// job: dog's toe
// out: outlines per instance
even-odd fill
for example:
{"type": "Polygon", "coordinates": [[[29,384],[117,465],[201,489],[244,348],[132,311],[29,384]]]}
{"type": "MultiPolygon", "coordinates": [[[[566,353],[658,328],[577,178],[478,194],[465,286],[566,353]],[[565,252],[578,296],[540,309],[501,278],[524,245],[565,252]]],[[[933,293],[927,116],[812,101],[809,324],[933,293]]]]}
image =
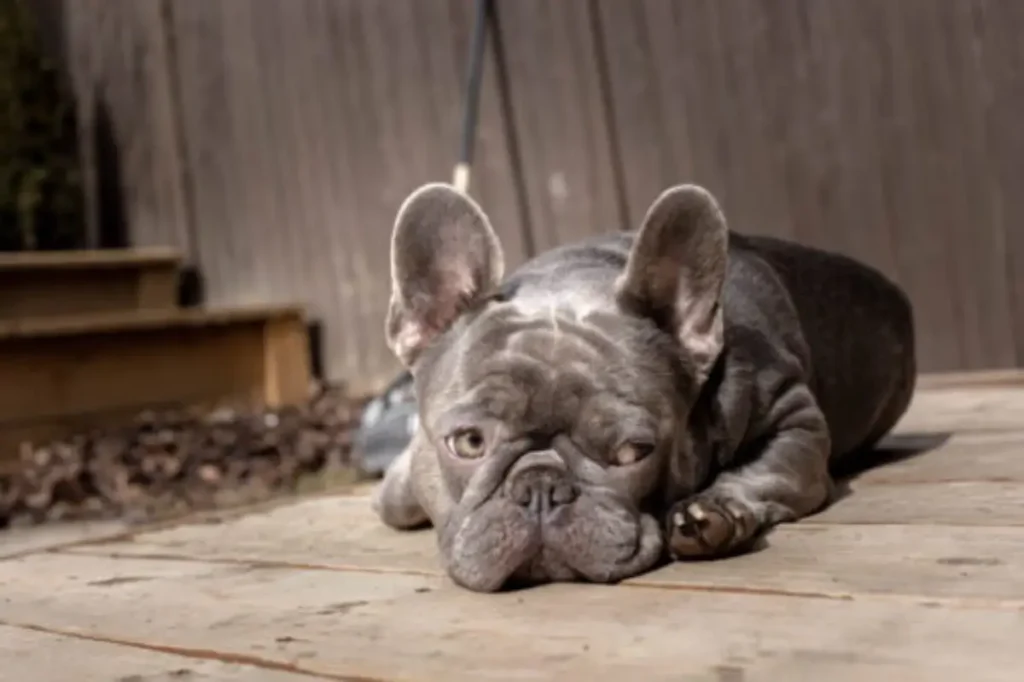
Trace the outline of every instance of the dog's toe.
{"type": "Polygon", "coordinates": [[[670,515],[668,546],[672,558],[677,559],[718,557],[728,553],[753,532],[750,516],[742,505],[729,501],[722,502],[706,499],[696,499],[679,503],[670,515]]]}

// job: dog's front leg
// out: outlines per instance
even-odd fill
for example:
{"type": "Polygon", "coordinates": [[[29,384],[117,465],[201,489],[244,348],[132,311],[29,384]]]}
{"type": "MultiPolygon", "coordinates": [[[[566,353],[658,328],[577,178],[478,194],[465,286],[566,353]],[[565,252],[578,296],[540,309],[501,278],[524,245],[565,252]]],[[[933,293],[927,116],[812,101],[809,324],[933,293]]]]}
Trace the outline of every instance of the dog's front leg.
{"type": "Polygon", "coordinates": [[[391,464],[386,471],[382,480],[374,490],[371,502],[373,509],[385,524],[395,529],[402,530],[416,529],[429,523],[428,516],[417,498],[413,485],[412,465],[413,449],[417,444],[415,440],[391,464]]]}
{"type": "Polygon", "coordinates": [[[818,510],[831,498],[832,480],[829,473],[830,437],[826,421],[811,392],[805,384],[797,384],[778,397],[764,422],[769,426],[758,452],[735,468],[719,474],[708,488],[673,505],[667,517],[667,544],[674,559],[713,558],[746,551],[764,533],[778,523],[797,520],[818,510]]]}

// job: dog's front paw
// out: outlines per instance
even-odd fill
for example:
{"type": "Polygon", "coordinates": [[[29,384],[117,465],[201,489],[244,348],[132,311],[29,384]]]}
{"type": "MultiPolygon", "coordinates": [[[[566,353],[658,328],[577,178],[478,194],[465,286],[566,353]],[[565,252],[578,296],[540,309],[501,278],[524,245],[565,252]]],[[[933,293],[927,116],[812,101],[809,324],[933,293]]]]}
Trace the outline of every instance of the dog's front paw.
{"type": "Polygon", "coordinates": [[[745,504],[732,500],[723,500],[699,495],[675,504],[669,514],[667,528],[668,547],[671,557],[676,560],[701,558],[706,559],[721,557],[738,551],[753,539],[757,531],[757,524],[754,514],[745,504]]]}

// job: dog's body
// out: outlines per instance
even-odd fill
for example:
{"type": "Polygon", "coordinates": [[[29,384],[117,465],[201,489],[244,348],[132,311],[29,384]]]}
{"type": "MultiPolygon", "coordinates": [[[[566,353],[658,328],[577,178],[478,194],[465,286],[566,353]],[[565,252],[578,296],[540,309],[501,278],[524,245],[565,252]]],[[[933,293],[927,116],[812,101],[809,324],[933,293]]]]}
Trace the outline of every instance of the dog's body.
{"type": "Polygon", "coordinates": [[[398,529],[433,523],[448,572],[458,583],[477,590],[497,590],[511,578],[539,581],[579,579],[613,582],[649,569],[667,552],[674,558],[715,557],[743,550],[773,525],[811,514],[830,501],[830,462],[870,447],[893,427],[908,406],[916,380],[911,306],[902,292],[879,273],[847,258],[782,241],[730,232],[712,196],[692,185],[667,191],[654,203],[640,231],[559,248],[533,259],[503,281],[500,246],[482,211],[470,199],[435,184],[413,193],[398,215],[393,250],[394,291],[388,325],[389,343],[415,375],[421,424],[408,450],[389,470],[374,502],[384,522],[398,529]]]}

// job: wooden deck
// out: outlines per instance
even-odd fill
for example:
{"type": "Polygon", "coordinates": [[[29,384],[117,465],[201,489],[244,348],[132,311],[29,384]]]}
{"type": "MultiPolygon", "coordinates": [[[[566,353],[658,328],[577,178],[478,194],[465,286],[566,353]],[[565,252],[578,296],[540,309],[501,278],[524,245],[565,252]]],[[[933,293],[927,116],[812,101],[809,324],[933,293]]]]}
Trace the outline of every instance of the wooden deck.
{"type": "Polygon", "coordinates": [[[989,386],[952,385],[921,391],[896,440],[904,446],[934,446],[931,451],[877,468],[850,481],[848,496],[814,519],[776,530],[763,552],[721,562],[673,565],[619,586],[559,585],[496,595],[478,595],[453,587],[438,571],[431,533],[398,534],[380,526],[369,512],[365,492],[306,499],[252,513],[130,533],[99,527],[87,541],[37,535],[0,539],[0,678],[38,682],[187,680],[298,682],[302,680],[591,680],[826,681],[1020,681],[1024,654],[1024,386],[995,381],[989,386]]]}

